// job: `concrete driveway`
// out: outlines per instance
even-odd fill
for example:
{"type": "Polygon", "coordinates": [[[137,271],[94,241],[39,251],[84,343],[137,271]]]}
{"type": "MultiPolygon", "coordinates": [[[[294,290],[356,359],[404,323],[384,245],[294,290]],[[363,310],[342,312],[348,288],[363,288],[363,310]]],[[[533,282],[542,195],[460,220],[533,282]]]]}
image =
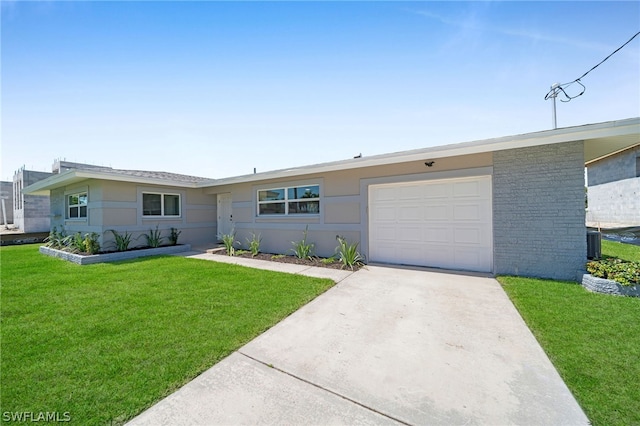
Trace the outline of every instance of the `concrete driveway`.
{"type": "Polygon", "coordinates": [[[405,269],[370,266],[347,277],[333,288],[248,344],[130,422],[131,425],[294,424],[458,424],[587,425],[589,421],[497,282],[492,278],[405,269]]]}

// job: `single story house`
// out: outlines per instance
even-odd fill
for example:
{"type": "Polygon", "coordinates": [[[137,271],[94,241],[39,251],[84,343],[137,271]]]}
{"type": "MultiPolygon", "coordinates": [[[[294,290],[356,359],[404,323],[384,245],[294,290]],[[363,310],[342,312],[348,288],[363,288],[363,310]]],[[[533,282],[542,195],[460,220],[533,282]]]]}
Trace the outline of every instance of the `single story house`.
{"type": "Polygon", "coordinates": [[[587,197],[588,201],[587,218],[587,223],[592,226],[613,227],[619,227],[640,226],[640,143],[592,160],[586,163],[588,188],[587,197]]]}
{"type": "Polygon", "coordinates": [[[25,188],[28,193],[47,193],[51,195],[52,225],[63,225],[70,231],[99,232],[104,247],[109,244],[109,229],[141,233],[157,225],[164,230],[174,227],[182,230],[181,242],[200,245],[213,243],[218,235],[235,231],[237,240],[246,245],[246,240],[253,232],[262,236],[262,252],[289,253],[293,241],[299,241],[308,226],[308,240],[315,243],[317,255],[328,256],[334,253],[337,234],[356,244],[369,262],[423,266],[504,274],[575,280],[587,261],[584,190],[585,163],[636,144],[640,141],[640,118],[628,119],[366,157],[221,179],[206,180],[178,175],[117,170],[69,170],[25,188]]]}

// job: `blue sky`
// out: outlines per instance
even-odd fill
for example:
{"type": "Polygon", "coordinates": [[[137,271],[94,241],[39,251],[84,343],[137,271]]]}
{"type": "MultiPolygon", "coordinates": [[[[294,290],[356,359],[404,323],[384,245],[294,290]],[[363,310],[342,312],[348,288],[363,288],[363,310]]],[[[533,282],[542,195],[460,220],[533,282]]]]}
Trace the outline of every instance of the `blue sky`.
{"type": "MultiPolygon", "coordinates": [[[[49,170],[54,158],[130,169],[159,170],[217,178],[289,167],[397,151],[551,129],[551,102],[543,99],[552,83],[574,81],[640,30],[640,2],[23,2],[2,0],[1,36],[2,180],[12,180],[13,172],[24,164],[28,169],[49,170]]],[[[563,127],[640,116],[640,36],[583,79],[586,94],[568,103],[558,103],[558,126],[563,127]]]]}

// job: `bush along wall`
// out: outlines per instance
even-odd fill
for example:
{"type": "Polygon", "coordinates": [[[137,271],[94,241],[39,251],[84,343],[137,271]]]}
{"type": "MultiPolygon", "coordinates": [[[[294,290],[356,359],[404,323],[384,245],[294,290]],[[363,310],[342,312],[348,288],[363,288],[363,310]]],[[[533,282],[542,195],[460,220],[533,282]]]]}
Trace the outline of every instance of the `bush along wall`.
{"type": "Polygon", "coordinates": [[[640,262],[633,262],[615,258],[607,258],[595,261],[592,261],[587,264],[587,270],[590,275],[586,274],[583,276],[582,285],[589,290],[601,293],[627,296],[640,297],[640,262]]]}

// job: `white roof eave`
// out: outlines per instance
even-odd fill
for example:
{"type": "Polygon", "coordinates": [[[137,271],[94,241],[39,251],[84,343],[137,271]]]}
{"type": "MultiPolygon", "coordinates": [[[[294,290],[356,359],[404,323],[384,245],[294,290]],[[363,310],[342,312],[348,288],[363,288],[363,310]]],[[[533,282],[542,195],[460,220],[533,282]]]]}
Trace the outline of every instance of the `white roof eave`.
{"type": "Polygon", "coordinates": [[[28,186],[23,189],[24,194],[39,195],[49,195],[50,191],[54,189],[90,179],[95,179],[116,181],[155,185],[188,188],[196,188],[196,182],[173,181],[165,179],[136,176],[118,173],[87,170],[74,170],[76,169],[57,174],[28,186]]]}
{"type": "MultiPolygon", "coordinates": [[[[464,155],[483,153],[511,149],[584,140],[613,138],[631,135],[640,135],[640,118],[628,119],[545,131],[505,137],[447,145],[346,160],[248,175],[206,181],[198,183],[197,187],[213,187],[232,184],[290,177],[367,167],[464,155]]],[[[584,160],[589,161],[589,157],[584,160]]]]}

